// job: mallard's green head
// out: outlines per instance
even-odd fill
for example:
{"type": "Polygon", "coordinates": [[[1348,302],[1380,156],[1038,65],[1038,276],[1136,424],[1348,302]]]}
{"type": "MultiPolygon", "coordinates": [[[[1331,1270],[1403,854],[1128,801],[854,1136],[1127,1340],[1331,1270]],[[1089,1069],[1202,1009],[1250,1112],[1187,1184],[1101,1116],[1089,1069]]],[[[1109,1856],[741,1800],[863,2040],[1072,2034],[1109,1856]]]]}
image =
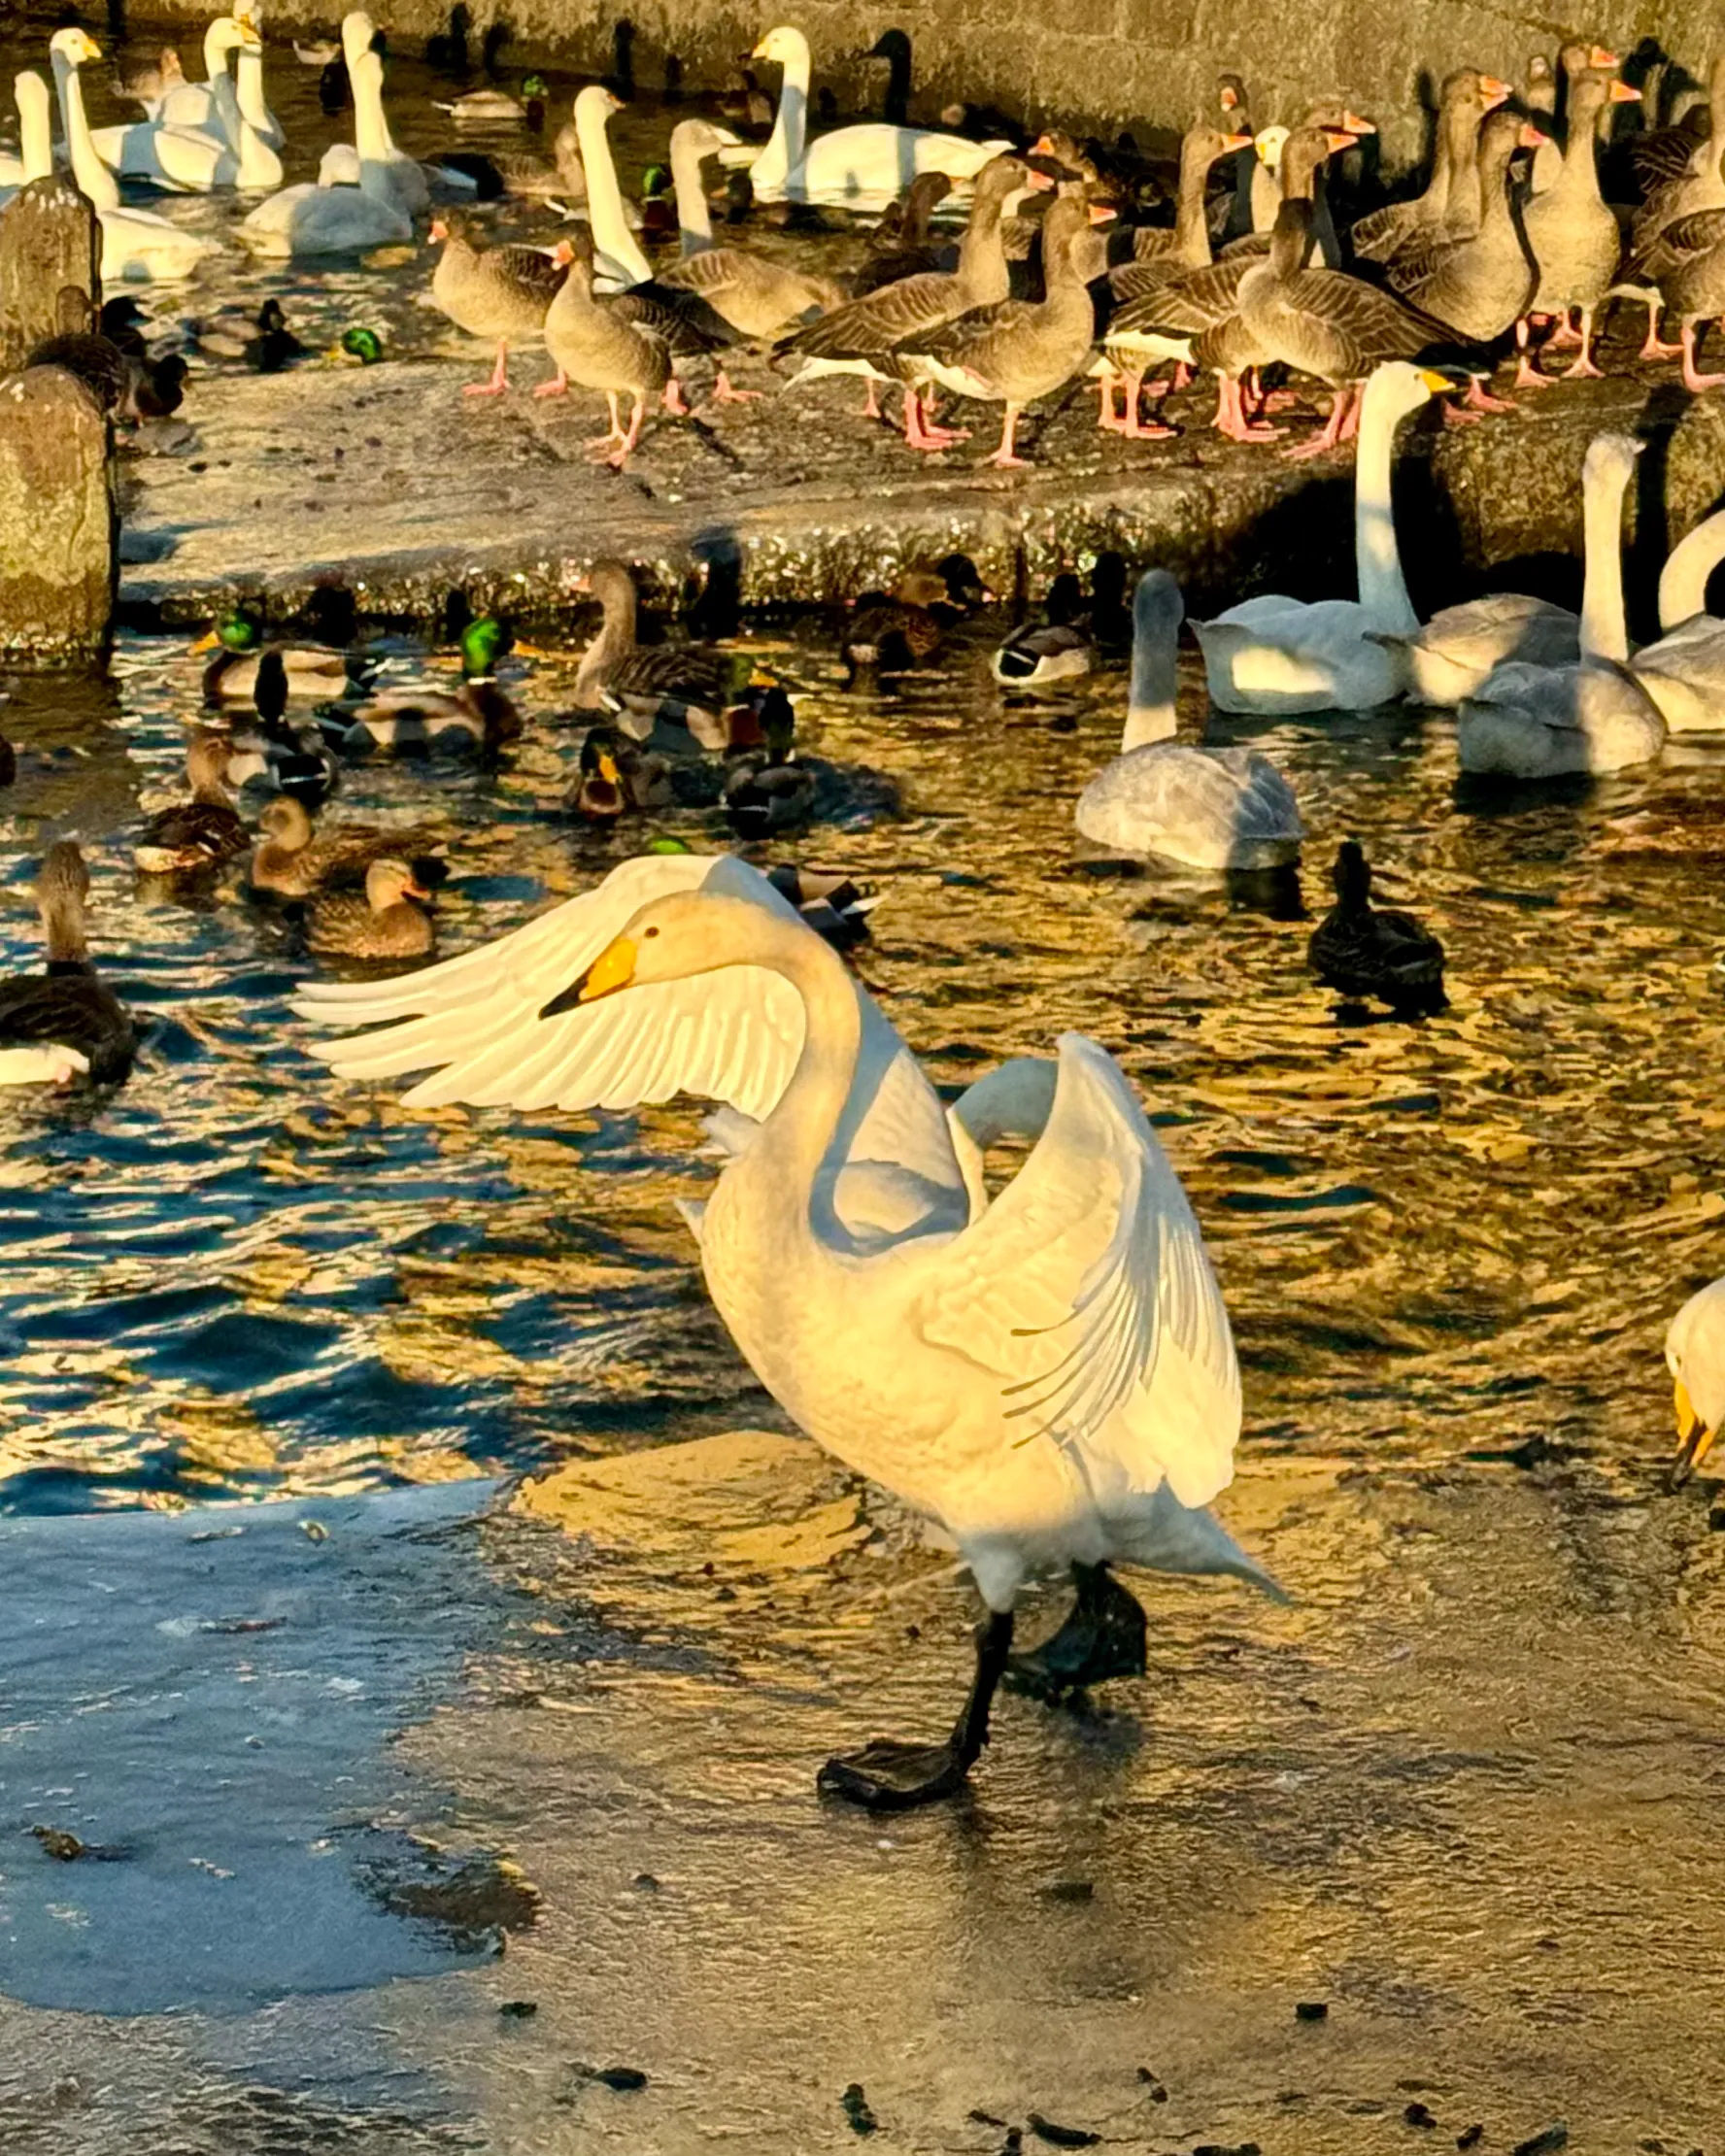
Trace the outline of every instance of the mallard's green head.
{"type": "Polygon", "coordinates": [[[671,175],[665,166],[656,163],[646,168],[642,176],[641,188],[642,201],[655,201],[662,198],[670,192],[672,187],[671,175]]]}
{"type": "Polygon", "coordinates": [[[366,326],[353,326],[344,331],[340,341],[340,350],[345,354],[359,360],[364,366],[381,362],[385,355],[382,339],[377,332],[366,326]]]}
{"type": "Polygon", "coordinates": [[[256,650],[263,641],[262,625],[256,615],[245,607],[235,606],[218,622],[215,632],[216,639],[224,651],[234,654],[246,654],[256,650]]]}
{"type": "Polygon", "coordinates": [[[545,79],[535,72],[524,79],[522,85],[524,98],[532,99],[545,99],[549,93],[549,88],[545,79]]]}
{"type": "Polygon", "coordinates": [[[673,855],[690,855],[693,850],[681,839],[669,836],[657,836],[647,841],[645,852],[651,855],[668,856],[673,855]]]}
{"type": "Polygon", "coordinates": [[[489,679],[494,672],[497,661],[506,653],[512,641],[510,634],[494,616],[487,615],[474,619],[461,633],[460,646],[463,674],[469,680],[489,679]]]}

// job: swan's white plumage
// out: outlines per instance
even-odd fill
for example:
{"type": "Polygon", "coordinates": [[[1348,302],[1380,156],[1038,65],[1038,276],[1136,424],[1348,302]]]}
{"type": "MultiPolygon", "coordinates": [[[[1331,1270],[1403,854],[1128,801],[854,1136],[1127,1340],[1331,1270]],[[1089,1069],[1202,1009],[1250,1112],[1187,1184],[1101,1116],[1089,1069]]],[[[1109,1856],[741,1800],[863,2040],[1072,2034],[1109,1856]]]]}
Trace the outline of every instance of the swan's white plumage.
{"type": "Polygon", "coordinates": [[[761,1123],[721,1122],[730,1161],[696,1225],[713,1299],[757,1374],[809,1435],[942,1524],[960,1544],[991,1606],[1007,1608],[1029,1569],[1117,1557],[1175,1569],[1225,1570],[1272,1585],[1201,1508],[1229,1481],[1240,1416],[1238,1374],[1226,1314],[1185,1195],[1121,1071],[1094,1041],[1063,1035],[1051,1106],[1045,1069],[1027,1061],[975,1114],[977,1134],[1028,1125],[1041,1136],[1016,1178],[994,1203],[960,1168],[947,1117],[909,1051],[838,960],[754,869],[732,858],[663,857],[625,864],[600,886],[494,946],[383,987],[308,989],[297,1007],[319,1018],[408,1021],[390,1032],[322,1051],[341,1072],[376,1076],[443,1063],[408,1099],[626,1105],[697,1090],[761,1123]],[[547,1020],[537,1015],[621,935],[629,947],[629,985],[547,1020]],[[896,1225],[847,1219],[847,1189],[902,1213],[896,1225]],[[781,993],[800,1007],[801,1023],[780,1015],[781,993]]]}

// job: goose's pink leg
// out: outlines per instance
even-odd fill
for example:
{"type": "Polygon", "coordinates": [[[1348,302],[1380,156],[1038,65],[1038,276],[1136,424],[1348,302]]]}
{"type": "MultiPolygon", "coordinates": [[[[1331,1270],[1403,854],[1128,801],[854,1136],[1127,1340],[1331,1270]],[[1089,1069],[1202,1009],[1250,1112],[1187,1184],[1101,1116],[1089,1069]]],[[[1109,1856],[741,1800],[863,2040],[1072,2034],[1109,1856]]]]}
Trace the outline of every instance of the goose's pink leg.
{"type": "Polygon", "coordinates": [[[1529,351],[1529,320],[1524,317],[1515,323],[1515,336],[1518,358],[1517,370],[1512,387],[1521,389],[1540,389],[1552,386],[1551,380],[1540,374],[1533,364],[1529,351]]]}
{"type": "Polygon", "coordinates": [[[590,452],[609,451],[626,442],[627,438],[621,422],[617,392],[606,392],[610,415],[610,431],[604,436],[590,440],[583,446],[590,452]]]}
{"type": "Polygon", "coordinates": [[[721,368],[718,373],[712,402],[719,404],[739,404],[761,400],[762,392],[735,388],[729,382],[726,370],[721,368]]]}
{"type": "Polygon", "coordinates": [[[1593,310],[1583,308],[1580,317],[1579,355],[1565,372],[1564,379],[1604,379],[1603,374],[1592,359],[1593,320],[1593,310]]]}
{"type": "Polygon", "coordinates": [[[1657,297],[1647,302],[1648,320],[1645,339],[1637,355],[1640,360],[1656,360],[1680,356],[1683,349],[1681,344],[1676,345],[1667,344],[1657,334],[1662,302],[1657,297]]]}
{"type": "Polygon", "coordinates": [[[1699,325],[1693,321],[1685,321],[1681,329],[1682,377],[1683,386],[1694,394],[1725,385],[1725,374],[1703,375],[1696,372],[1695,355],[1699,325]]]}
{"type": "Polygon", "coordinates": [[[1015,451],[1016,426],[1020,416],[1019,408],[1009,402],[1005,405],[1001,442],[997,450],[980,461],[999,469],[1028,468],[1028,460],[1018,455],[1015,451]]]}
{"type": "Polygon", "coordinates": [[[1288,460],[1301,461],[1312,459],[1327,453],[1337,446],[1342,438],[1343,424],[1355,400],[1355,392],[1345,387],[1335,392],[1325,427],[1317,437],[1293,447],[1284,453],[1288,460]]]}
{"type": "Polygon", "coordinates": [[[505,341],[499,341],[493,371],[488,383],[464,386],[463,394],[467,396],[491,396],[506,392],[510,387],[506,373],[507,346],[505,341]]]}

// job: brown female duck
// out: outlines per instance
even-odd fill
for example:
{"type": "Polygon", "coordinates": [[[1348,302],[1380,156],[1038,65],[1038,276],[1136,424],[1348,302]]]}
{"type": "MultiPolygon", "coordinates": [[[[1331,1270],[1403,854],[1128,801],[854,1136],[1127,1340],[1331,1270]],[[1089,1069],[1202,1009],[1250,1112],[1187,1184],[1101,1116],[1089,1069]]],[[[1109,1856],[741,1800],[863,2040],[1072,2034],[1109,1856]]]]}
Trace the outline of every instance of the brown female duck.
{"type": "Polygon", "coordinates": [[[146,825],[134,849],[134,863],[141,874],[158,876],[189,874],[220,865],[247,849],[251,833],[233,807],[228,786],[228,743],[220,735],[200,730],[192,734],[186,756],[187,775],[192,787],[192,799],[160,812],[146,825]]]}
{"type": "Polygon", "coordinates": [[[390,827],[353,824],[320,831],[301,800],[285,795],[269,803],[259,819],[259,836],[252,857],[249,879],[252,889],[285,898],[305,899],[325,889],[360,886],[374,861],[391,858],[408,860],[418,884],[428,885],[443,873],[435,853],[444,841],[429,826],[390,827]]]}
{"type": "Polygon", "coordinates": [[[373,860],[365,874],[363,893],[337,891],[314,898],[306,914],[305,934],[309,948],[321,954],[366,960],[414,959],[429,955],[435,947],[435,922],[421,901],[431,895],[417,880],[404,859],[388,857],[373,860]]]}
{"type": "Polygon", "coordinates": [[[45,973],[0,981],[0,1051],[71,1051],[82,1060],[92,1083],[118,1084],[129,1074],[138,1045],[132,1020],[111,989],[98,977],[88,956],[85,924],[89,875],[76,843],[60,840],[46,855],[34,888],[48,950],[45,973]]]}

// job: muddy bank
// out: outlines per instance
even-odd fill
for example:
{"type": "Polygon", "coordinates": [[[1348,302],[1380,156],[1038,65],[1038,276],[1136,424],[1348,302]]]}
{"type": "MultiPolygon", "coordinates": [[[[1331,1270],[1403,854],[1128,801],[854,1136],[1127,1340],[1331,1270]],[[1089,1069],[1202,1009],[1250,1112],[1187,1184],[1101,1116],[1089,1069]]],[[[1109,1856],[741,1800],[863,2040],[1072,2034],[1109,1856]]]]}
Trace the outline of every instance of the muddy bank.
{"type": "MultiPolygon", "coordinates": [[[[782,396],[771,374],[742,371],[768,400],[654,425],[626,473],[593,468],[581,448],[594,430],[593,399],[534,400],[544,360],[534,354],[516,362],[517,391],[500,400],[463,400],[464,366],[431,361],[199,379],[180,421],[151,429],[125,470],[122,613],[136,626],[203,623],[236,592],[258,598],[278,623],[301,619],[320,586],[341,586],[364,621],[437,623],[455,595],[527,619],[565,619],[573,580],[596,556],[617,553],[644,566],[673,606],[710,587],[721,601],[752,607],[839,600],[890,577],[902,561],[964,550],[1001,594],[1042,590],[1057,567],[1108,546],[1174,569],[1200,611],[1268,588],[1314,597],[1352,588],[1351,461],[1291,466],[1274,454],[1222,443],[1207,431],[1208,391],[1178,399],[1181,439],[1149,447],[1100,438],[1088,385],[1035,430],[1036,470],[1008,476],[976,468],[975,452],[993,439],[994,408],[971,408],[977,442],[929,460],[855,418],[856,385],[840,382],[782,396]]],[[[1410,585],[1422,612],[1502,583],[1573,598],[1580,575],[1580,460],[1594,432],[1617,426],[1647,437],[1628,554],[1632,605],[1650,591],[1668,545],[1716,502],[1725,474],[1725,416],[1646,370],[1595,385],[1567,385],[1475,426],[1441,429],[1434,413],[1404,431],[1397,493],[1410,585]]]]}

